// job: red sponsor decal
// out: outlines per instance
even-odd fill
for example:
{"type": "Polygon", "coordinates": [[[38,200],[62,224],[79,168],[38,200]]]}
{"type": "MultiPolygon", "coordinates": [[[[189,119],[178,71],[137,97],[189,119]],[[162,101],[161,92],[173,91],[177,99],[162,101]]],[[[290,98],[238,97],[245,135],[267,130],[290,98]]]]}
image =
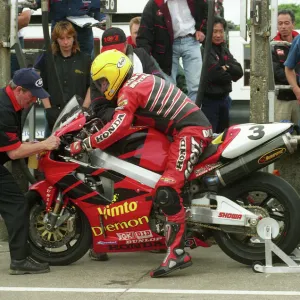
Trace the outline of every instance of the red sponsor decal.
{"type": "Polygon", "coordinates": [[[14,133],[6,132],[6,134],[9,138],[9,141],[13,141],[18,139],[17,133],[14,133]]]}
{"type": "Polygon", "coordinates": [[[238,219],[238,220],[242,219],[242,214],[238,214],[230,213],[220,212],[218,216],[218,217],[222,218],[233,219],[238,219]]]}

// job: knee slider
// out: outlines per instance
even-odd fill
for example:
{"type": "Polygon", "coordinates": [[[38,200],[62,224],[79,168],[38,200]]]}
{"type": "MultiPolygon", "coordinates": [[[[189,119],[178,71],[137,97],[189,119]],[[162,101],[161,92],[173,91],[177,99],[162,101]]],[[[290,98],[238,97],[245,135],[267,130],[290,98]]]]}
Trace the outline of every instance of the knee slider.
{"type": "Polygon", "coordinates": [[[181,209],[180,199],[178,194],[173,188],[169,187],[159,187],[157,190],[155,201],[156,203],[162,210],[166,215],[174,215],[178,213],[181,209]]]}

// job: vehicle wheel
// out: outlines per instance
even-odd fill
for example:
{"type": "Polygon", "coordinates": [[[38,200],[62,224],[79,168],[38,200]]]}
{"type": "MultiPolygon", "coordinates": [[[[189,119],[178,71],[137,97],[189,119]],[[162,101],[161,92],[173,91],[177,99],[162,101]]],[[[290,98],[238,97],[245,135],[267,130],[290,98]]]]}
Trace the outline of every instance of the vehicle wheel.
{"type": "Polygon", "coordinates": [[[71,217],[59,227],[51,231],[47,230],[43,221],[45,214],[45,208],[42,200],[39,194],[33,191],[29,191],[26,196],[29,204],[30,215],[29,234],[29,241],[31,249],[31,256],[37,260],[47,262],[52,265],[68,265],[80,259],[89,250],[92,243],[92,235],[89,223],[86,217],[80,209],[74,206],[66,208],[71,212],[71,217]]]}
{"type": "MultiPolygon", "coordinates": [[[[268,173],[260,172],[256,172],[250,176],[221,191],[220,194],[228,198],[241,205],[254,206],[260,206],[267,212],[268,216],[275,219],[279,224],[280,228],[279,235],[272,241],[287,254],[290,254],[298,245],[300,238],[299,230],[300,226],[300,197],[293,187],[282,178],[268,173]]],[[[227,255],[238,262],[248,265],[252,265],[254,261],[265,261],[265,246],[264,241],[257,236],[251,237],[241,234],[226,233],[222,231],[215,231],[214,234],[216,242],[227,255]]]]}
{"type": "Polygon", "coordinates": [[[262,273],[255,269],[255,268],[257,265],[262,266],[263,266],[263,263],[259,261],[257,261],[253,263],[252,266],[252,270],[256,273],[262,273]]]}

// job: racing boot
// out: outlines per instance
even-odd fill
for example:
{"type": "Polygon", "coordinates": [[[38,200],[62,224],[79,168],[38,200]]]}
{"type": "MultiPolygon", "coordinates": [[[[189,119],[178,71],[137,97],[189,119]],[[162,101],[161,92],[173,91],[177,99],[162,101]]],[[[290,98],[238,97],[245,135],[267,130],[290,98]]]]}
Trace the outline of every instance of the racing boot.
{"type": "Polygon", "coordinates": [[[100,261],[105,261],[109,260],[109,258],[107,254],[108,253],[103,252],[97,253],[92,249],[90,249],[89,252],[89,256],[91,260],[100,261]]]}
{"type": "Polygon", "coordinates": [[[184,220],[185,212],[183,208],[177,215],[167,217],[169,218],[165,225],[165,234],[166,244],[168,248],[166,257],[160,266],[149,274],[153,278],[161,277],[165,276],[174,271],[178,269],[182,269],[188,267],[192,265],[191,257],[189,255],[184,249],[185,235],[185,225],[184,220]]]}

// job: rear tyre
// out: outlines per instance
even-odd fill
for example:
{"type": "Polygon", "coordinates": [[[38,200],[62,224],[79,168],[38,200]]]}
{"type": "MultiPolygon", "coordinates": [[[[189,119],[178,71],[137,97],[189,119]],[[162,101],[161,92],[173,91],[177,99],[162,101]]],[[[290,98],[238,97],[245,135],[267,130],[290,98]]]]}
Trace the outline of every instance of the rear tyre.
{"type": "MultiPolygon", "coordinates": [[[[300,199],[298,194],[292,186],[283,179],[272,174],[261,172],[257,172],[227,188],[223,189],[220,194],[228,198],[241,205],[254,206],[259,206],[265,209],[269,217],[274,218],[280,224],[280,231],[278,236],[272,241],[287,254],[290,254],[298,245],[300,238],[299,230],[300,226],[300,199]]],[[[233,259],[243,264],[251,265],[256,261],[265,261],[265,243],[258,237],[251,237],[240,234],[236,234],[226,233],[222,231],[215,231],[214,236],[217,243],[226,254],[233,259]]]]}
{"type": "Polygon", "coordinates": [[[85,215],[79,208],[74,206],[66,208],[71,212],[72,223],[67,221],[57,228],[51,231],[47,230],[43,221],[45,214],[45,208],[42,200],[39,194],[33,191],[29,191],[26,196],[29,203],[30,216],[29,233],[29,240],[31,251],[31,256],[40,261],[47,262],[51,265],[68,265],[78,260],[86,254],[92,243],[92,235],[89,223],[85,215]]]}

